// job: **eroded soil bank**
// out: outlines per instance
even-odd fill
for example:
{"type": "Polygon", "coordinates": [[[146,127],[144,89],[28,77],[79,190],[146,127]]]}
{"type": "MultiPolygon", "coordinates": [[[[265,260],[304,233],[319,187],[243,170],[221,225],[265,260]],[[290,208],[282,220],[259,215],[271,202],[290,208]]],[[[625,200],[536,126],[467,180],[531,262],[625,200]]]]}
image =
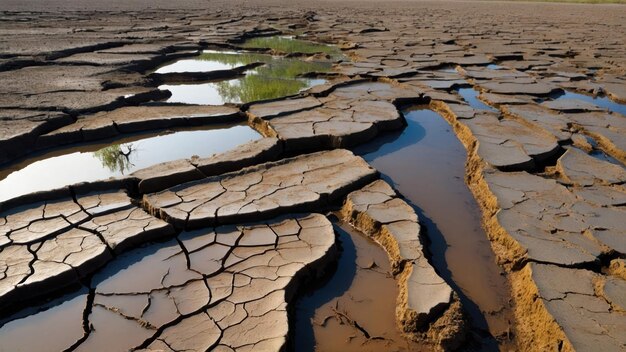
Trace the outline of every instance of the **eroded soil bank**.
{"type": "Polygon", "coordinates": [[[369,144],[356,149],[370,164],[377,168],[412,205],[418,209],[422,224],[427,228],[426,233],[430,242],[429,250],[433,264],[447,281],[463,293],[462,300],[475,328],[484,331],[488,336],[480,336],[484,333],[477,330],[477,338],[484,348],[494,348],[494,337],[503,346],[513,346],[511,333],[513,320],[510,303],[510,290],[502,271],[497,265],[489,240],[482,227],[480,209],[464,181],[465,173],[466,152],[451,127],[440,115],[424,106],[417,106],[403,110],[408,126],[403,131],[389,134],[369,144]]]}

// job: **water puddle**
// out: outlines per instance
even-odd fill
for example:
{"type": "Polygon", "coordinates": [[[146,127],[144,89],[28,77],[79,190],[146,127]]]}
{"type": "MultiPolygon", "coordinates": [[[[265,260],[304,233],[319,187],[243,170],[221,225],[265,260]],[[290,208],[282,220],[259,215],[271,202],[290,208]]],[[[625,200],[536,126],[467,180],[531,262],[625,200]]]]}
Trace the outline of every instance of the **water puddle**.
{"type": "Polygon", "coordinates": [[[618,160],[598,149],[594,149],[588,154],[591,156],[597,159],[611,163],[620,166],[624,167],[618,160]]]}
{"type": "MultiPolygon", "coordinates": [[[[137,346],[154,333],[154,328],[147,324],[143,326],[131,317],[137,317],[136,313],[153,323],[158,322],[170,321],[176,318],[166,300],[162,300],[158,290],[164,287],[180,286],[191,280],[199,281],[203,276],[187,269],[187,261],[178,242],[174,239],[165,242],[148,243],[141,247],[122,254],[91,277],[92,297],[88,299],[88,289],[84,288],[37,307],[25,309],[8,318],[6,323],[0,327],[0,351],[23,351],[34,352],[74,350],[72,346],[82,339],[78,351],[127,351],[137,346]],[[88,338],[84,339],[84,311],[89,312],[86,322],[91,329],[88,338]],[[155,312],[149,314],[144,311],[149,308],[155,312]],[[87,303],[92,306],[86,310],[87,303]]],[[[193,298],[200,300],[200,290],[195,292],[193,298]]],[[[203,281],[201,286],[206,287],[203,281]]]]}
{"type": "Polygon", "coordinates": [[[342,249],[337,269],[323,286],[317,288],[311,293],[300,298],[296,305],[294,347],[294,351],[417,351],[421,350],[419,345],[402,337],[396,325],[395,313],[397,294],[397,283],[390,274],[390,265],[386,252],[377,244],[345,223],[335,222],[335,229],[342,249]],[[347,319],[352,319],[368,332],[370,339],[366,338],[363,333],[347,323],[347,319]]]}
{"type": "Polygon", "coordinates": [[[612,112],[618,113],[626,117],[626,104],[621,104],[614,101],[607,97],[592,96],[568,91],[564,91],[566,92],[554,98],[555,101],[566,100],[579,100],[594,104],[599,107],[607,109],[612,112]]]}
{"type": "MultiPolygon", "coordinates": [[[[356,152],[382,173],[407,200],[416,207],[428,233],[433,264],[446,281],[461,292],[463,305],[470,315],[474,326],[481,330],[489,331],[492,336],[503,336],[508,329],[511,313],[507,303],[510,296],[506,280],[497,265],[488,239],[482,227],[480,210],[464,180],[466,151],[446,121],[436,113],[424,107],[416,107],[404,112],[408,125],[402,132],[383,136],[374,142],[356,149],[356,152]]],[[[487,336],[483,348],[494,348],[495,341],[487,336]]]]}
{"type": "Polygon", "coordinates": [[[500,70],[505,68],[496,64],[490,64],[486,66],[487,69],[494,70],[500,70]]]}
{"type": "Polygon", "coordinates": [[[268,61],[268,56],[261,54],[230,51],[221,51],[205,50],[199,55],[193,58],[187,59],[182,59],[162,66],[153,72],[161,74],[183,72],[205,72],[221,70],[227,70],[257,62],[264,62],[268,61]]]}
{"type": "Polygon", "coordinates": [[[620,161],[607,154],[603,151],[599,147],[597,142],[592,138],[588,136],[584,137],[591,147],[591,151],[587,151],[577,147],[576,148],[582,151],[599,160],[605,161],[619,166],[624,166],[620,161]]]}
{"type": "Polygon", "coordinates": [[[456,66],[445,66],[438,70],[437,70],[438,72],[447,73],[453,73],[458,74],[458,71],[456,70],[456,66]]]}
{"type": "Polygon", "coordinates": [[[326,83],[326,79],[316,78],[306,78],[302,76],[311,73],[321,73],[328,72],[332,67],[331,62],[305,61],[295,58],[286,58],[257,53],[205,52],[199,58],[191,60],[181,60],[161,68],[173,72],[195,72],[202,67],[215,67],[219,69],[227,69],[262,61],[264,65],[247,71],[245,76],[235,79],[197,84],[169,84],[158,86],[162,90],[168,89],[173,95],[165,102],[207,105],[221,105],[227,103],[245,103],[262,100],[279,98],[296,94],[313,86],[326,83]]]}
{"type": "Polygon", "coordinates": [[[459,95],[461,95],[464,100],[473,108],[479,110],[485,110],[494,112],[498,112],[499,110],[486,104],[478,98],[480,92],[472,88],[459,88],[457,91],[459,95]]]}
{"type": "Polygon", "coordinates": [[[62,351],[71,346],[83,336],[83,312],[87,303],[87,289],[83,288],[78,291],[70,293],[36,308],[26,309],[6,319],[7,322],[0,326],[0,351],[22,352],[33,352],[62,351]]]}
{"type": "Polygon", "coordinates": [[[56,150],[24,160],[0,170],[0,201],[4,201],[18,196],[34,192],[54,189],[81,182],[86,182],[119,177],[129,174],[137,170],[160,163],[189,157],[196,155],[203,157],[229,150],[241,144],[261,138],[259,134],[247,125],[238,125],[234,126],[212,126],[212,129],[185,130],[167,134],[141,134],[102,143],[90,144],[56,150]]]}

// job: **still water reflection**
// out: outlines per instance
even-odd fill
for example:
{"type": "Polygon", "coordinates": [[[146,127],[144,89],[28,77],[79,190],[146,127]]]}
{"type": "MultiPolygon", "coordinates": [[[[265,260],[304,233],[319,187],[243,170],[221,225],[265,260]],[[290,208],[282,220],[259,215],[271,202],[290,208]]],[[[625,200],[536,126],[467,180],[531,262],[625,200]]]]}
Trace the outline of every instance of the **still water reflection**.
{"type": "Polygon", "coordinates": [[[239,145],[262,137],[247,125],[232,126],[207,130],[182,131],[166,134],[130,138],[125,141],[112,144],[93,144],[49,153],[23,161],[0,171],[0,201],[2,201],[33,192],[49,190],[80,182],[86,182],[120,177],[149,166],[168,161],[191,157],[193,155],[204,157],[229,150],[239,145]]]}

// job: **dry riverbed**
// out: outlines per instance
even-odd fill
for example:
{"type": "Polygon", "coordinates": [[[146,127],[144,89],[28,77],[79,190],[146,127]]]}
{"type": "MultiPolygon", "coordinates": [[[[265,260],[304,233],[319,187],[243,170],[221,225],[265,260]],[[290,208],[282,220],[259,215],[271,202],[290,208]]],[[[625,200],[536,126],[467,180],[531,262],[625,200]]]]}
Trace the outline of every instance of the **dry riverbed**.
{"type": "Polygon", "coordinates": [[[626,349],[626,46],[626,7],[613,5],[420,1],[391,2],[382,9],[376,1],[319,3],[269,1],[259,4],[188,1],[179,4],[112,1],[104,12],[101,4],[86,0],[76,4],[8,1],[0,6],[0,239],[0,351],[271,351],[292,350],[345,351],[519,350],[524,351],[618,351],[626,349]]]}

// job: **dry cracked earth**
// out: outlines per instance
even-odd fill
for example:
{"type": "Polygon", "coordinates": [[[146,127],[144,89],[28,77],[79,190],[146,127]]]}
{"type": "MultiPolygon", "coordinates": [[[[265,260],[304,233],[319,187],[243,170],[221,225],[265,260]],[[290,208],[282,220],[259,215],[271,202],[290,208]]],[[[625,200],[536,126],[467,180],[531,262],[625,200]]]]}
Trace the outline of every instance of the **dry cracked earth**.
{"type": "MultiPolygon", "coordinates": [[[[626,351],[626,8],[622,6],[470,2],[370,2],[220,2],[189,1],[178,4],[133,2],[36,3],[8,1],[0,6],[0,158],[3,169],[51,150],[62,154],[78,145],[111,143],[143,133],[246,125],[259,137],[212,155],[190,154],[112,177],[0,197],[0,351],[142,351],[425,350],[626,351]],[[465,181],[479,210],[489,254],[485,260],[464,266],[496,265],[503,282],[495,308],[486,308],[438,264],[420,207],[395,190],[397,183],[371,166],[354,148],[406,129],[405,108],[415,105],[436,112],[466,149],[465,181]],[[168,103],[171,92],[159,86],[223,81],[247,76],[263,62],[200,72],[154,73],[162,65],[196,57],[203,50],[239,51],[249,38],[288,36],[336,48],[341,54],[259,47],[253,51],[306,62],[333,64],[329,71],[305,73],[321,83],[277,98],[211,105],[168,103]],[[313,297],[347,265],[356,266],[344,289],[330,293],[313,317],[301,317],[300,298],[313,297]],[[305,325],[315,337],[302,343],[298,330],[305,325]],[[357,247],[354,261],[341,260],[350,253],[350,235],[357,247]]],[[[43,171],[36,175],[43,180],[56,170],[43,171]]],[[[81,165],[68,165],[77,174],[81,165]]]]}

